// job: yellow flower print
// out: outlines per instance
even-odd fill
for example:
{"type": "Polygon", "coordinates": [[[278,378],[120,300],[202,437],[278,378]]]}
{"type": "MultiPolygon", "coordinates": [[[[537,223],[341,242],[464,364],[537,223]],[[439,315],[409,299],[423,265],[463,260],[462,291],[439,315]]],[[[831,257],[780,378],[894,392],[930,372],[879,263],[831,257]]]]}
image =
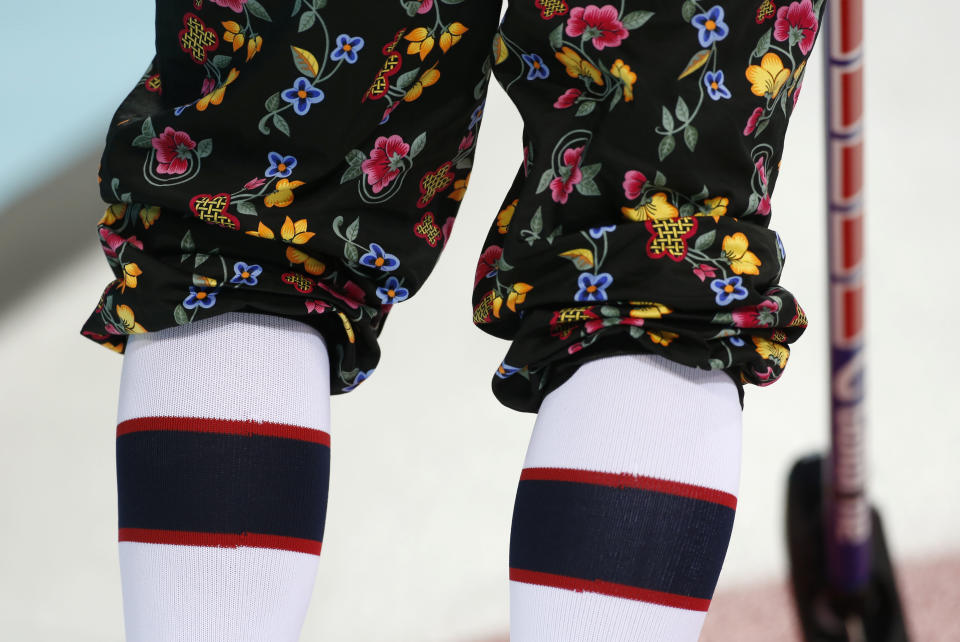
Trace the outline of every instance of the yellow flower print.
{"type": "Polygon", "coordinates": [[[124,351],[124,348],[122,344],[114,344],[109,342],[105,342],[101,344],[101,345],[121,355],[124,351]]]}
{"type": "Polygon", "coordinates": [[[126,305],[116,305],[116,312],[124,329],[126,334],[136,334],[148,332],[140,323],[135,321],[133,309],[126,305]]]}
{"type": "Polygon", "coordinates": [[[653,342],[661,345],[665,347],[669,345],[674,340],[679,337],[680,334],[669,331],[663,330],[659,332],[649,331],[648,329],[646,336],[653,342]]]}
{"type": "Polygon", "coordinates": [[[447,197],[457,201],[462,201],[472,172],[469,172],[465,178],[456,180],[451,191],[447,197]]]}
{"type": "Polygon", "coordinates": [[[252,230],[244,232],[245,234],[257,237],[266,239],[271,240],[275,238],[275,236],[271,229],[266,226],[260,221],[258,224],[258,229],[254,231],[252,230]]]}
{"type": "Polygon", "coordinates": [[[308,232],[307,227],[308,223],[306,219],[297,220],[295,224],[288,215],[280,230],[282,239],[288,243],[299,244],[307,243],[315,234],[314,232],[308,232]]]}
{"type": "Polygon", "coordinates": [[[637,208],[622,207],[621,211],[626,218],[635,221],[658,220],[669,219],[678,217],[679,213],[676,207],[668,201],[667,194],[663,192],[658,192],[652,196],[651,201],[637,208]]]}
{"type": "Polygon", "coordinates": [[[798,86],[796,84],[805,67],[807,60],[803,60],[798,66],[793,75],[793,82],[788,90],[788,97],[792,94],[793,90],[798,86]]]}
{"type": "Polygon", "coordinates": [[[413,102],[421,96],[424,87],[430,86],[436,83],[439,79],[440,75],[440,71],[435,69],[436,64],[421,74],[406,93],[403,100],[407,102],[413,102]]]}
{"type": "Polygon", "coordinates": [[[507,306],[511,311],[516,312],[515,305],[524,303],[526,293],[533,289],[533,286],[529,284],[520,282],[512,285],[507,300],[507,306]]]}
{"type": "Polygon", "coordinates": [[[624,101],[629,102],[633,100],[633,86],[637,79],[637,75],[631,71],[630,67],[624,63],[622,59],[616,59],[610,69],[613,76],[623,81],[624,85],[623,91],[624,101]]]}
{"type": "Polygon", "coordinates": [[[225,92],[226,87],[230,84],[238,77],[239,73],[236,68],[231,68],[226,81],[215,89],[198,100],[196,104],[197,111],[205,111],[210,104],[218,105],[222,102],[225,92]]]}
{"type": "Polygon", "coordinates": [[[746,77],[752,84],[751,90],[753,94],[761,97],[768,94],[774,99],[790,75],[790,69],[784,67],[782,60],[776,53],[770,52],[763,56],[760,66],[750,64],[745,73],[746,77]]]}
{"type": "Polygon", "coordinates": [[[773,342],[761,337],[755,336],[750,336],[755,344],[755,351],[765,359],[775,359],[781,369],[786,365],[790,352],[788,347],[783,344],[773,342]]]}
{"type": "Polygon", "coordinates": [[[276,190],[264,197],[264,204],[268,207],[285,207],[290,205],[294,199],[293,190],[306,183],[298,180],[292,181],[285,178],[279,180],[276,185],[276,190]]]}
{"type": "Polygon", "coordinates": [[[492,303],[493,317],[500,319],[500,311],[503,301],[502,296],[496,296],[492,303]]]}
{"type": "Polygon", "coordinates": [[[321,261],[312,257],[305,253],[289,245],[286,249],[286,257],[292,264],[303,264],[305,271],[312,275],[321,275],[325,270],[325,264],[321,261]]]}
{"type": "Polygon", "coordinates": [[[120,202],[111,204],[106,210],[103,216],[99,222],[99,224],[109,226],[124,218],[128,204],[120,202]]]}
{"type": "Polygon", "coordinates": [[[121,292],[125,292],[126,287],[137,288],[137,277],[142,274],[142,271],[136,263],[126,263],[122,265],[123,273],[122,283],[120,285],[121,292]]]}
{"type": "Polygon", "coordinates": [[[630,309],[630,317],[635,318],[647,318],[645,319],[661,318],[665,314],[671,313],[672,309],[662,303],[643,301],[629,301],[630,305],[637,306],[630,309]]]}
{"type": "Polygon", "coordinates": [[[241,27],[236,21],[222,21],[221,23],[225,30],[223,37],[224,41],[233,43],[233,51],[236,51],[243,46],[245,39],[244,34],[240,32],[241,27]]]}
{"type": "Polygon", "coordinates": [[[697,212],[694,216],[709,216],[713,218],[715,222],[718,222],[719,218],[727,213],[727,208],[729,204],[729,199],[725,197],[719,196],[718,197],[710,198],[704,200],[704,211],[697,212]]]}
{"type": "Polygon", "coordinates": [[[742,274],[759,275],[758,267],[762,264],[759,258],[753,253],[748,250],[749,241],[745,235],[741,232],[737,232],[732,236],[728,235],[723,238],[722,249],[731,264],[731,268],[737,275],[742,274]]]}
{"type": "Polygon", "coordinates": [[[156,221],[159,217],[161,212],[160,206],[148,206],[146,207],[142,207],[139,212],[139,217],[143,225],[144,229],[149,229],[156,221]]]}
{"type": "Polygon", "coordinates": [[[509,56],[509,50],[504,41],[501,35],[497,33],[492,44],[492,50],[495,65],[501,64],[509,56]]]}
{"type": "Polygon", "coordinates": [[[600,71],[593,65],[587,61],[583,60],[577,52],[567,46],[563,46],[559,52],[555,52],[555,57],[564,65],[569,76],[573,78],[591,78],[595,84],[604,85],[604,81],[600,71]]]}
{"type": "Polygon", "coordinates": [[[461,39],[462,35],[469,29],[461,23],[453,21],[441,35],[439,41],[439,45],[444,53],[446,52],[461,39]]]}
{"type": "Polygon", "coordinates": [[[337,313],[341,320],[343,324],[345,332],[347,336],[349,343],[355,343],[355,333],[351,323],[348,317],[342,312],[338,311],[337,313]]]}
{"type": "Polygon", "coordinates": [[[498,213],[496,220],[497,229],[499,234],[506,234],[508,231],[510,222],[514,214],[519,199],[514,199],[509,205],[498,213]]]}
{"type": "Polygon", "coordinates": [[[419,54],[421,62],[432,49],[434,44],[434,37],[428,36],[429,32],[425,27],[419,27],[414,29],[403,38],[409,42],[406,52],[408,55],[419,54]]]}
{"type": "Polygon", "coordinates": [[[256,35],[248,40],[247,47],[247,52],[246,61],[249,62],[253,56],[261,50],[262,44],[262,38],[260,35],[256,35]]]}

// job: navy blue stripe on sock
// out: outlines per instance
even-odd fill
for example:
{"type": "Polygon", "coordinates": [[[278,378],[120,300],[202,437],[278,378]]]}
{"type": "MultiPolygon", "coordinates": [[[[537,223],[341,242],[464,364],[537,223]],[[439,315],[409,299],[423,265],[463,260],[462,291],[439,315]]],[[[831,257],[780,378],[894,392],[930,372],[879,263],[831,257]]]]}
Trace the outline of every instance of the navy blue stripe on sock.
{"type": "Polygon", "coordinates": [[[688,485],[641,477],[561,469],[527,469],[521,477],[513,517],[510,548],[511,575],[515,580],[610,594],[705,611],[718,580],[733,525],[735,500],[732,495],[688,485]]]}
{"type": "Polygon", "coordinates": [[[254,545],[318,553],[323,536],[328,490],[330,454],[329,438],[314,438],[316,430],[302,436],[295,430],[251,430],[239,421],[231,426],[217,420],[149,418],[144,426],[126,426],[116,439],[120,540],[146,541],[206,545],[254,545]]]}

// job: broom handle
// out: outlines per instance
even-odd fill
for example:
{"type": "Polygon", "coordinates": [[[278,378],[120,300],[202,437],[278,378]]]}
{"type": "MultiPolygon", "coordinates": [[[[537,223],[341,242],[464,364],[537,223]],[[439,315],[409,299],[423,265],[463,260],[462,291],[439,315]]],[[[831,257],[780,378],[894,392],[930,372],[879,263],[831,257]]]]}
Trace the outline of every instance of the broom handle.
{"type": "Polygon", "coordinates": [[[826,65],[827,183],[830,341],[831,367],[830,387],[831,445],[829,465],[825,467],[824,497],[828,572],[831,587],[841,594],[852,594],[865,587],[870,576],[870,510],[865,494],[864,409],[864,367],[863,192],[863,12],[863,0],[828,0],[823,26],[828,45],[826,65]]]}

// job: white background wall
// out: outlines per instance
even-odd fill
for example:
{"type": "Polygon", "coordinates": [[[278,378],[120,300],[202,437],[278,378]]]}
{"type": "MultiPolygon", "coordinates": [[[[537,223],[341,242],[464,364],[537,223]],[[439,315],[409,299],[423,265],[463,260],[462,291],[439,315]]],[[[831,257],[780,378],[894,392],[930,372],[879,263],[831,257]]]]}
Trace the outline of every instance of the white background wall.
{"type": "MultiPolygon", "coordinates": [[[[375,376],[351,393],[333,398],[333,455],[330,505],[320,573],[303,640],[461,640],[504,631],[507,624],[507,541],[515,487],[534,415],[510,412],[496,403],[488,386],[507,344],[477,331],[470,322],[470,284],[484,235],[521,159],[519,118],[495,82],[488,100],[474,173],[450,243],[426,289],[392,313],[382,336],[383,358],[375,376]]],[[[960,449],[960,402],[956,390],[958,298],[953,294],[960,224],[955,205],[958,132],[952,121],[960,91],[954,79],[954,5],[943,0],[912,3],[871,2],[867,19],[867,199],[869,484],[895,554],[907,558],[960,549],[960,479],[955,455],[960,449]]],[[[0,316],[0,637],[25,641],[120,641],[122,633],[116,538],[114,439],[117,383],[122,358],[82,338],[78,330],[111,276],[92,232],[101,210],[75,212],[90,221],[86,254],[0,316]]],[[[810,317],[810,327],[795,347],[783,379],[769,388],[747,387],[742,488],[733,536],[720,589],[785,574],[783,519],[786,474],[795,458],[826,445],[826,315],[822,148],[821,42],[789,130],[770,226],[780,232],[789,255],[781,282],[796,294],[810,317]]],[[[137,55],[112,53],[74,68],[75,76],[108,76],[125,88],[145,69],[152,37],[148,12],[137,17],[142,40],[137,55]]],[[[69,96],[70,104],[101,101],[85,128],[102,133],[114,106],[90,91],[69,96]]],[[[80,12],[106,20],[118,10],[116,3],[90,2],[80,12]]],[[[15,72],[8,42],[0,44],[5,96],[15,72]]],[[[33,145],[17,137],[9,155],[24,159],[33,145]]],[[[118,31],[121,21],[91,27],[101,40],[118,31]]],[[[1,115],[5,135],[15,136],[9,99],[1,115]]],[[[42,254],[42,236],[56,230],[37,229],[38,261],[57,260],[42,254]]],[[[39,67],[30,77],[36,85],[51,86],[39,67]]],[[[78,51],[100,45],[73,40],[78,51]]],[[[24,272],[2,278],[30,279],[29,265],[24,272]]],[[[19,241],[0,237],[0,247],[19,241]]]]}

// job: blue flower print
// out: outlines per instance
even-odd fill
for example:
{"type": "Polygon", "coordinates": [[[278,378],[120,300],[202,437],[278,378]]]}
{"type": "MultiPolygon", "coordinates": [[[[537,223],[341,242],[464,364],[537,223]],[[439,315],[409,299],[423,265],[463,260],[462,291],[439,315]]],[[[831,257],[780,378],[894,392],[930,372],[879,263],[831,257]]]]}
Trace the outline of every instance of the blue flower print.
{"type": "Polygon", "coordinates": [[[731,97],[731,92],[724,86],[724,73],[721,69],[715,72],[708,71],[705,73],[704,80],[708,93],[709,97],[715,101],[722,99],[727,99],[731,97]]]}
{"type": "Polygon", "coordinates": [[[399,259],[394,255],[385,252],[381,246],[376,243],[370,243],[370,251],[361,256],[359,260],[360,264],[370,267],[374,267],[386,271],[391,271],[395,269],[399,266],[399,259]]]}
{"type": "Polygon", "coordinates": [[[406,288],[400,287],[400,282],[396,277],[390,276],[387,280],[385,286],[377,288],[376,293],[378,297],[385,304],[393,304],[404,300],[408,298],[409,292],[406,288]]]}
{"type": "Polygon", "coordinates": [[[527,54],[525,53],[521,55],[523,60],[529,67],[528,73],[526,77],[527,80],[531,80],[539,78],[544,79],[549,76],[549,69],[544,63],[540,56],[536,54],[527,54]]]}
{"type": "Polygon", "coordinates": [[[603,301],[607,300],[606,288],[612,283],[613,279],[612,275],[606,272],[595,275],[585,272],[580,274],[578,281],[579,290],[574,297],[576,301],[603,301]]]}
{"type": "Polygon", "coordinates": [[[475,125],[481,121],[483,114],[483,109],[485,104],[485,100],[481,104],[477,106],[471,115],[471,120],[467,130],[473,129],[475,125]]]}
{"type": "Polygon", "coordinates": [[[616,230],[616,225],[608,225],[610,226],[605,226],[590,228],[588,231],[591,238],[597,239],[601,238],[605,232],[611,232],[616,230]]]}
{"type": "Polygon", "coordinates": [[[265,177],[274,177],[285,178],[291,175],[293,169],[297,163],[296,157],[290,156],[283,156],[276,152],[271,151],[268,155],[268,160],[270,165],[265,172],[265,177]]]}
{"type": "Polygon", "coordinates": [[[780,236],[778,232],[775,231],[776,244],[777,246],[781,261],[783,262],[786,258],[785,249],[780,236]]]}
{"type": "Polygon", "coordinates": [[[715,5],[705,13],[695,15],[691,20],[691,24],[697,28],[699,41],[702,47],[708,47],[714,42],[719,41],[726,37],[729,32],[729,28],[724,21],[724,11],[721,6],[715,5]]]}
{"type": "Polygon", "coordinates": [[[357,374],[352,383],[342,389],[345,392],[352,390],[369,377],[373,373],[375,369],[371,369],[366,371],[361,371],[357,374]]]}
{"type": "Polygon", "coordinates": [[[257,285],[258,281],[257,278],[262,272],[262,267],[258,265],[249,265],[243,262],[236,262],[234,265],[235,275],[230,279],[230,283],[241,284],[252,286],[257,285]]]}
{"type": "Polygon", "coordinates": [[[344,59],[351,64],[355,63],[358,59],[357,52],[364,47],[364,40],[360,37],[352,37],[347,34],[339,34],[336,40],[337,47],[331,52],[330,56],[332,60],[337,61],[344,59]]]}
{"type": "Polygon", "coordinates": [[[302,116],[307,114],[312,104],[320,102],[324,99],[324,92],[318,88],[312,86],[310,82],[306,77],[301,76],[296,79],[292,88],[284,90],[281,94],[282,99],[292,105],[296,114],[302,116]]]}
{"type": "Polygon", "coordinates": [[[518,372],[521,368],[516,367],[508,365],[505,361],[500,364],[495,374],[498,378],[505,379],[514,374],[518,372]]]}
{"type": "Polygon", "coordinates": [[[214,306],[216,301],[216,297],[219,292],[219,288],[214,288],[189,286],[189,290],[190,294],[185,298],[182,304],[185,309],[194,309],[198,307],[208,309],[214,306]]]}
{"type": "Polygon", "coordinates": [[[742,347],[745,343],[741,337],[735,336],[730,336],[729,340],[731,344],[738,347],[742,347]]]}
{"type": "Polygon", "coordinates": [[[742,277],[738,276],[732,276],[727,279],[715,279],[711,282],[710,287],[716,294],[716,303],[721,306],[730,304],[733,301],[747,298],[748,294],[748,290],[742,285],[742,277]]]}

